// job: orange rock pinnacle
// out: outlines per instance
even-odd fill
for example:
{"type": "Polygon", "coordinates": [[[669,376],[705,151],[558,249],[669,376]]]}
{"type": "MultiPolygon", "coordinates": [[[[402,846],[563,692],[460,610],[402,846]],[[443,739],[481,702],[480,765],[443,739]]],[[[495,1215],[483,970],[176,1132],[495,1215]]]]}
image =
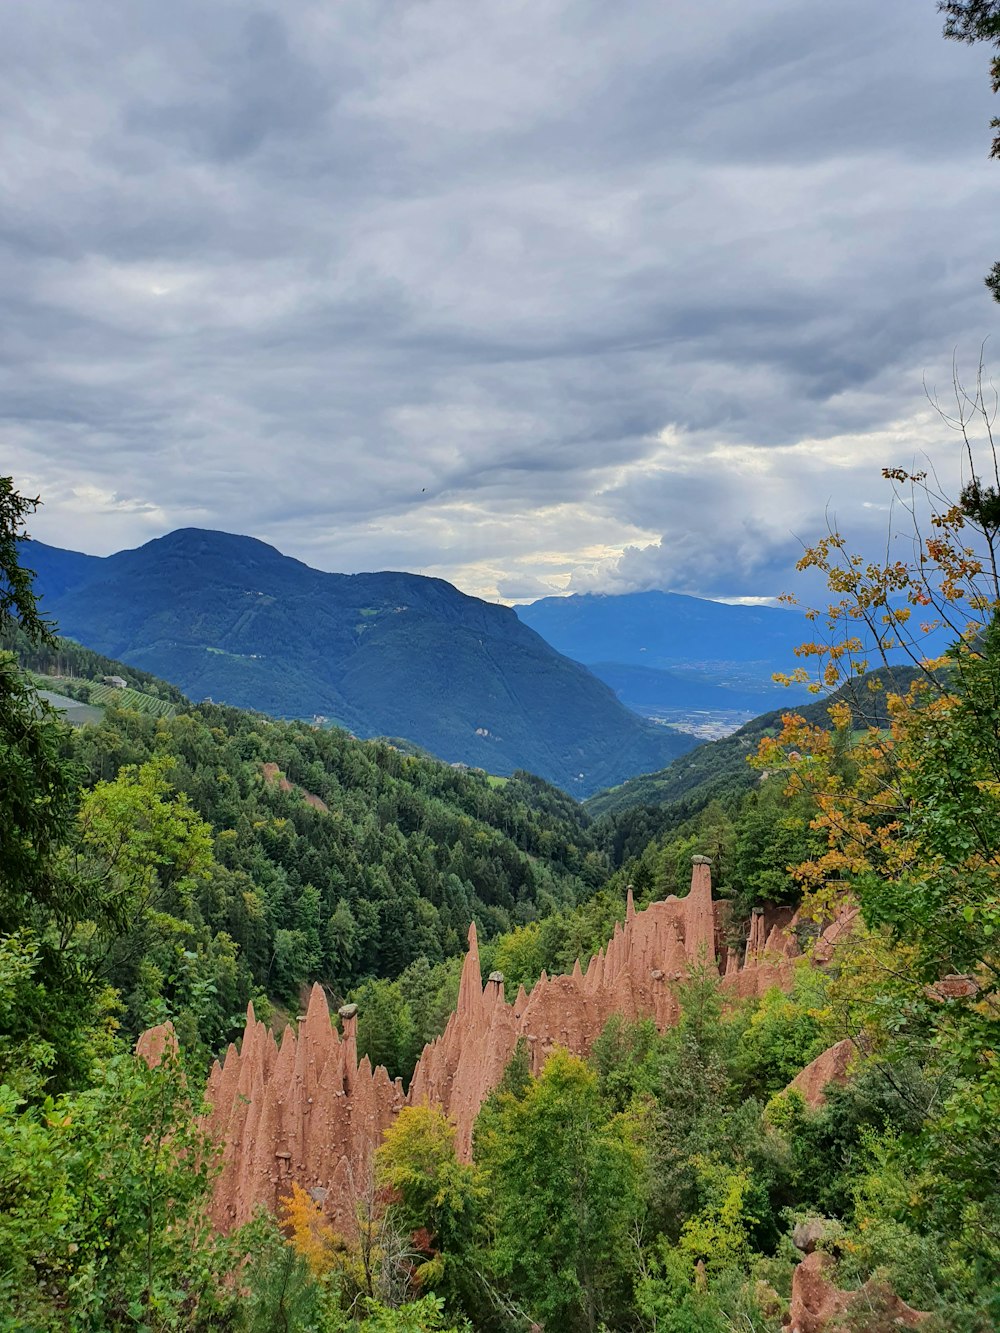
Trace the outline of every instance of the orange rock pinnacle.
{"type": "MultiPolygon", "coordinates": [[[[342,1010],[343,1036],[332,1025],[323,989],[315,984],[297,1035],[287,1027],[279,1046],[249,1005],[243,1040],[213,1066],[207,1087],[208,1129],[222,1149],[222,1168],[212,1204],[213,1221],[225,1231],[248,1220],[259,1203],[274,1209],[294,1181],[309,1191],[341,1228],[353,1229],[353,1200],[364,1192],[373,1154],[393,1118],[405,1104],[428,1103],[441,1107],[457,1126],[457,1152],[467,1160],[471,1155],[473,1125],[481,1105],[499,1081],[520,1037],[526,1038],[536,1074],[556,1045],[584,1057],[611,1016],[652,1017],[661,1030],[677,1020],[675,985],[693,963],[722,972],[721,985],[739,996],[759,995],[771,985],[789,985],[797,947],[789,912],[755,916],[743,962],[721,942],[721,904],[713,903],[708,859],[695,857],[689,896],[654,903],[637,913],[629,889],[625,922],[583,970],[578,961],[570,975],[541,977],[528,996],[520,988],[512,1004],[506,1002],[501,974],[482,984],[476,927],[471,924],[457,1003],[443,1034],[423,1049],[406,1097],[400,1083],[355,1054],[356,1005],[342,1010]]],[[[144,1054],[163,1049],[164,1035],[149,1033],[139,1040],[144,1054]]]]}

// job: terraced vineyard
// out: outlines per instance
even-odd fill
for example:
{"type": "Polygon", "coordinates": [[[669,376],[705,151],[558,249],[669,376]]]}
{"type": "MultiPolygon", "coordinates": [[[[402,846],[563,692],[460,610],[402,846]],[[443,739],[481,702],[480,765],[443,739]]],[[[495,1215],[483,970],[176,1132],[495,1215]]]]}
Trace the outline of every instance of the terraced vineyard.
{"type": "Polygon", "coordinates": [[[53,676],[33,673],[34,681],[41,689],[69,694],[83,685],[88,689],[87,703],[101,709],[109,705],[113,705],[157,717],[174,717],[178,711],[177,705],[161,698],[127,687],[123,689],[82,678],[53,676]]]}
{"type": "Polygon", "coordinates": [[[123,689],[102,684],[90,683],[90,701],[103,707],[110,704],[158,717],[171,717],[177,714],[177,707],[168,701],[127,687],[123,689]]]}

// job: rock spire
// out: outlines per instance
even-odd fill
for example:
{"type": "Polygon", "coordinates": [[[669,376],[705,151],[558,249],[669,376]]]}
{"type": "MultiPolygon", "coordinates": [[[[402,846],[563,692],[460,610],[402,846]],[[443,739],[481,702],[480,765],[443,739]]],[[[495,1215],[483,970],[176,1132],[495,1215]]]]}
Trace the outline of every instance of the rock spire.
{"type": "MultiPolygon", "coordinates": [[[[353,1202],[368,1186],[372,1156],[389,1124],[406,1103],[438,1105],[455,1123],[458,1154],[470,1158],[475,1115],[504,1072],[520,1037],[526,1041],[536,1074],[556,1045],[584,1057],[612,1015],[653,1018],[660,1030],[677,1021],[676,985],[693,963],[719,972],[723,988],[738,996],[755,996],[774,985],[789,986],[798,947],[790,911],[755,915],[743,960],[724,944],[725,906],[712,901],[710,866],[706,858],[695,857],[690,892],[683,900],[673,896],[637,912],[629,889],[624,926],[617,923],[611,940],[582,968],[578,960],[570,975],[542,976],[527,996],[522,987],[508,1004],[499,972],[482,983],[476,926],[471,924],[457,1003],[443,1034],[423,1049],[408,1092],[356,1053],[356,1005],[342,1008],[343,1036],[332,1026],[324,990],[315,984],[297,1034],[286,1027],[279,1044],[249,1006],[243,1040],[213,1066],[205,1094],[210,1110],[206,1125],[223,1152],[212,1208],[213,1221],[225,1231],[248,1220],[259,1203],[274,1209],[294,1181],[306,1188],[343,1229],[353,1227],[353,1202]]],[[[150,1055],[170,1040],[161,1033],[143,1035],[139,1048],[150,1055]]]]}

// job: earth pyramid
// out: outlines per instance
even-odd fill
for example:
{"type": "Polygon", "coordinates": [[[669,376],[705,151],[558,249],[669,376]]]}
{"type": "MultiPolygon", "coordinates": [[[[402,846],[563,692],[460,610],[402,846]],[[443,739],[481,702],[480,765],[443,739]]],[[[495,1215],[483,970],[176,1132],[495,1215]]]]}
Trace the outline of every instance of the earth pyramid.
{"type": "MultiPolygon", "coordinates": [[[[408,1092],[382,1068],[356,1056],[357,1006],[341,1009],[342,1033],[332,1024],[324,989],[315,984],[297,1032],[289,1025],[278,1042],[249,1006],[242,1041],[213,1066],[206,1089],[207,1128],[223,1152],[212,1204],[212,1221],[224,1231],[248,1221],[260,1203],[274,1210],[295,1182],[307,1190],[341,1228],[352,1229],[355,1202],[369,1186],[372,1158],[385,1132],[404,1106],[427,1103],[441,1108],[455,1123],[457,1150],[466,1161],[471,1156],[473,1123],[486,1097],[497,1084],[521,1037],[526,1041],[536,1074],[556,1045],[584,1057],[613,1014],[632,1020],[651,1016],[661,1030],[675,1022],[679,1013],[675,987],[693,963],[717,971],[724,990],[743,998],[759,995],[772,986],[789,987],[798,946],[797,920],[787,908],[754,912],[745,948],[738,951],[725,945],[728,905],[713,901],[709,861],[695,856],[690,893],[681,900],[673,896],[637,912],[629,889],[624,922],[583,971],[578,960],[570,975],[542,976],[528,995],[523,988],[508,1002],[501,973],[493,973],[483,984],[475,924],[471,926],[457,1004],[442,1035],[426,1046],[416,1066],[408,1092]]],[[[824,932],[816,951],[829,950],[851,919],[848,910],[824,932]]],[[[140,1052],[154,1057],[170,1043],[160,1033],[140,1039],[140,1052]]]]}

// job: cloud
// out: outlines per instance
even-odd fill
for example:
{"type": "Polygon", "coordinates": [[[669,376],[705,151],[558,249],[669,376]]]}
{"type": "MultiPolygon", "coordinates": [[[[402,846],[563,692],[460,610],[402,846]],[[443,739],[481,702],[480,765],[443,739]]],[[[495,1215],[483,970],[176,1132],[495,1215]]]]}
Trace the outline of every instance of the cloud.
{"type": "Polygon", "coordinates": [[[526,602],[553,595],[558,595],[561,590],[557,583],[544,581],[529,574],[518,576],[498,578],[497,585],[498,596],[503,600],[509,602],[526,602]]]}
{"type": "Polygon", "coordinates": [[[873,431],[806,438],[792,443],[767,446],[666,432],[660,453],[639,469],[631,469],[605,497],[607,506],[651,527],[659,519],[663,535],[651,543],[628,545],[620,556],[578,567],[571,576],[568,591],[628,591],[667,587],[679,591],[743,601],[816,590],[816,583],[797,578],[794,568],[806,548],[831,531],[845,535],[849,549],[865,556],[913,559],[915,532],[930,532],[925,503],[914,511],[909,493],[881,477],[883,465],[930,472],[936,478],[961,478],[962,468],[956,468],[956,436],[943,420],[939,406],[925,398],[922,409],[873,431]]]}
{"type": "Polygon", "coordinates": [[[15,0],[7,16],[0,98],[6,130],[0,276],[8,313],[0,349],[0,460],[47,503],[33,529],[42,540],[104,553],[189,523],[253,533],[324,569],[411,568],[451,578],[471,592],[514,599],[556,589],[670,586],[724,596],[769,596],[789,584],[798,551],[832,503],[865,544],[879,540],[880,466],[918,442],[948,466],[949,432],[925,410],[921,374],[946,384],[954,348],[971,360],[997,320],[980,282],[994,255],[997,168],[986,157],[991,100],[983,51],[941,41],[939,16],[903,0],[822,7],[788,0],[638,1],[625,11],[587,0],[468,7],[452,0],[333,7],[314,0],[213,5],[15,0]]]}

